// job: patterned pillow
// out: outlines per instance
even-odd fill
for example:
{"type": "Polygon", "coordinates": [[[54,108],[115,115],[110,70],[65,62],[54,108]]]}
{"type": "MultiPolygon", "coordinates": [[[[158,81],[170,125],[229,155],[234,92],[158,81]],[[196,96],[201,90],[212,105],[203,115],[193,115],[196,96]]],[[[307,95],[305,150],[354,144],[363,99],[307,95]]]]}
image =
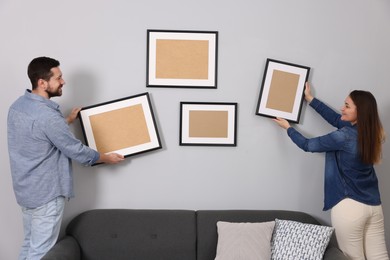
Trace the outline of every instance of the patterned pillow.
{"type": "Polygon", "coordinates": [[[271,241],[273,230],[275,225],[275,221],[256,223],[232,223],[219,221],[217,223],[218,235],[217,254],[215,260],[254,260],[271,259],[271,241]]]}
{"type": "Polygon", "coordinates": [[[335,228],[325,226],[310,224],[287,220],[282,220],[276,219],[274,231],[271,244],[271,260],[294,260],[298,259],[317,260],[321,260],[335,228]]]}

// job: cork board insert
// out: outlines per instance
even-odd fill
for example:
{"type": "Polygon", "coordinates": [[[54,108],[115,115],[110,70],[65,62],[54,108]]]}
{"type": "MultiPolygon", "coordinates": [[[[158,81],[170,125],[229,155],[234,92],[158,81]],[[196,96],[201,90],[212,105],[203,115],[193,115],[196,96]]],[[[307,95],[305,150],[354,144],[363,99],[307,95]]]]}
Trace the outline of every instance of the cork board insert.
{"type": "Polygon", "coordinates": [[[273,109],[286,112],[292,113],[294,106],[295,99],[298,87],[300,75],[288,72],[278,70],[274,70],[273,72],[268,98],[266,105],[267,108],[273,109]]]}
{"type": "Polygon", "coordinates": [[[228,111],[189,111],[189,136],[192,137],[227,138],[228,136],[228,111]]]}
{"type": "Polygon", "coordinates": [[[200,80],[209,78],[208,72],[209,70],[209,40],[180,40],[158,39],[156,42],[156,78],[171,79],[198,79],[200,80]]]}
{"type": "Polygon", "coordinates": [[[147,143],[152,142],[149,134],[142,104],[138,104],[136,105],[130,106],[94,115],[89,116],[89,118],[96,145],[98,151],[104,153],[110,152],[147,143]]]}

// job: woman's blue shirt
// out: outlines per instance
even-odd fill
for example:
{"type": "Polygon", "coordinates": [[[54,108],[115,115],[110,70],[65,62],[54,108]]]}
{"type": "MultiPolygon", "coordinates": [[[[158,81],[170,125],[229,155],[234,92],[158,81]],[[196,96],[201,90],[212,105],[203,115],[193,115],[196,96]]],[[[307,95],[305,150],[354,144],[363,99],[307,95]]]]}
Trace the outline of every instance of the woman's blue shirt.
{"type": "Polygon", "coordinates": [[[368,205],[380,205],[381,203],[377,177],[374,168],[372,164],[366,164],[361,161],[358,150],[357,127],[349,122],[341,120],[341,115],[336,112],[314,97],[310,104],[328,123],[338,129],[326,135],[309,139],[305,137],[292,127],[287,129],[287,133],[292,140],[298,147],[307,152],[326,152],[325,167],[324,210],[330,209],[340,201],[345,198],[350,198],[368,205]]]}

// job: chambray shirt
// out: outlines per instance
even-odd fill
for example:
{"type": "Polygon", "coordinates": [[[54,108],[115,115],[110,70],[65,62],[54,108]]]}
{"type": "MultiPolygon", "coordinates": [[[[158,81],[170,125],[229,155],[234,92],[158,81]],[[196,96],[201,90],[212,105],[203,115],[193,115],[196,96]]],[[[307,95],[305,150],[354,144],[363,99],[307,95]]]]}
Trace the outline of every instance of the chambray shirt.
{"type": "Polygon", "coordinates": [[[73,186],[73,177],[71,159],[75,160],[84,165],[90,165],[94,163],[98,160],[99,156],[98,152],[84,145],[72,134],[66,121],[59,109],[59,104],[32,93],[30,90],[26,90],[25,94],[16,100],[11,106],[8,113],[8,145],[11,171],[14,191],[18,204],[23,207],[34,208],[41,206],[58,196],[63,196],[69,198],[74,197],[73,186]]]}
{"type": "Polygon", "coordinates": [[[361,161],[358,150],[357,127],[349,122],[341,121],[341,115],[337,113],[317,99],[313,99],[310,104],[328,123],[338,129],[326,135],[314,138],[308,139],[303,136],[296,130],[292,127],[287,129],[287,133],[292,140],[298,147],[307,152],[326,152],[325,162],[324,199],[324,210],[330,209],[344,198],[350,198],[362,203],[369,205],[380,205],[381,203],[377,177],[374,168],[372,164],[366,164],[361,161]]]}

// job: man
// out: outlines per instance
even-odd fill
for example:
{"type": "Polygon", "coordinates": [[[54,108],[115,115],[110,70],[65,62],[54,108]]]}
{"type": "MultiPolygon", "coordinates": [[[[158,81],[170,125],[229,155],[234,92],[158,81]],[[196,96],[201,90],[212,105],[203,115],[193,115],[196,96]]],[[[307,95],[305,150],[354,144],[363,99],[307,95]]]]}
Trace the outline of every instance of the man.
{"type": "Polygon", "coordinates": [[[19,98],[11,105],[8,115],[8,145],[13,186],[16,199],[22,210],[24,230],[24,240],[20,254],[19,259],[37,260],[44,256],[55,243],[58,237],[63,213],[65,199],[73,197],[73,177],[71,160],[75,160],[80,163],[89,166],[98,162],[113,164],[123,161],[124,157],[116,153],[102,154],[84,145],[71,133],[68,125],[74,121],[80,109],[73,109],[70,115],[65,119],[59,109],[59,105],[49,99],[62,95],[62,89],[65,83],[57,60],[46,57],[39,57],[32,60],[28,67],[28,73],[32,86],[32,90],[26,90],[24,95],[19,98]]]}

